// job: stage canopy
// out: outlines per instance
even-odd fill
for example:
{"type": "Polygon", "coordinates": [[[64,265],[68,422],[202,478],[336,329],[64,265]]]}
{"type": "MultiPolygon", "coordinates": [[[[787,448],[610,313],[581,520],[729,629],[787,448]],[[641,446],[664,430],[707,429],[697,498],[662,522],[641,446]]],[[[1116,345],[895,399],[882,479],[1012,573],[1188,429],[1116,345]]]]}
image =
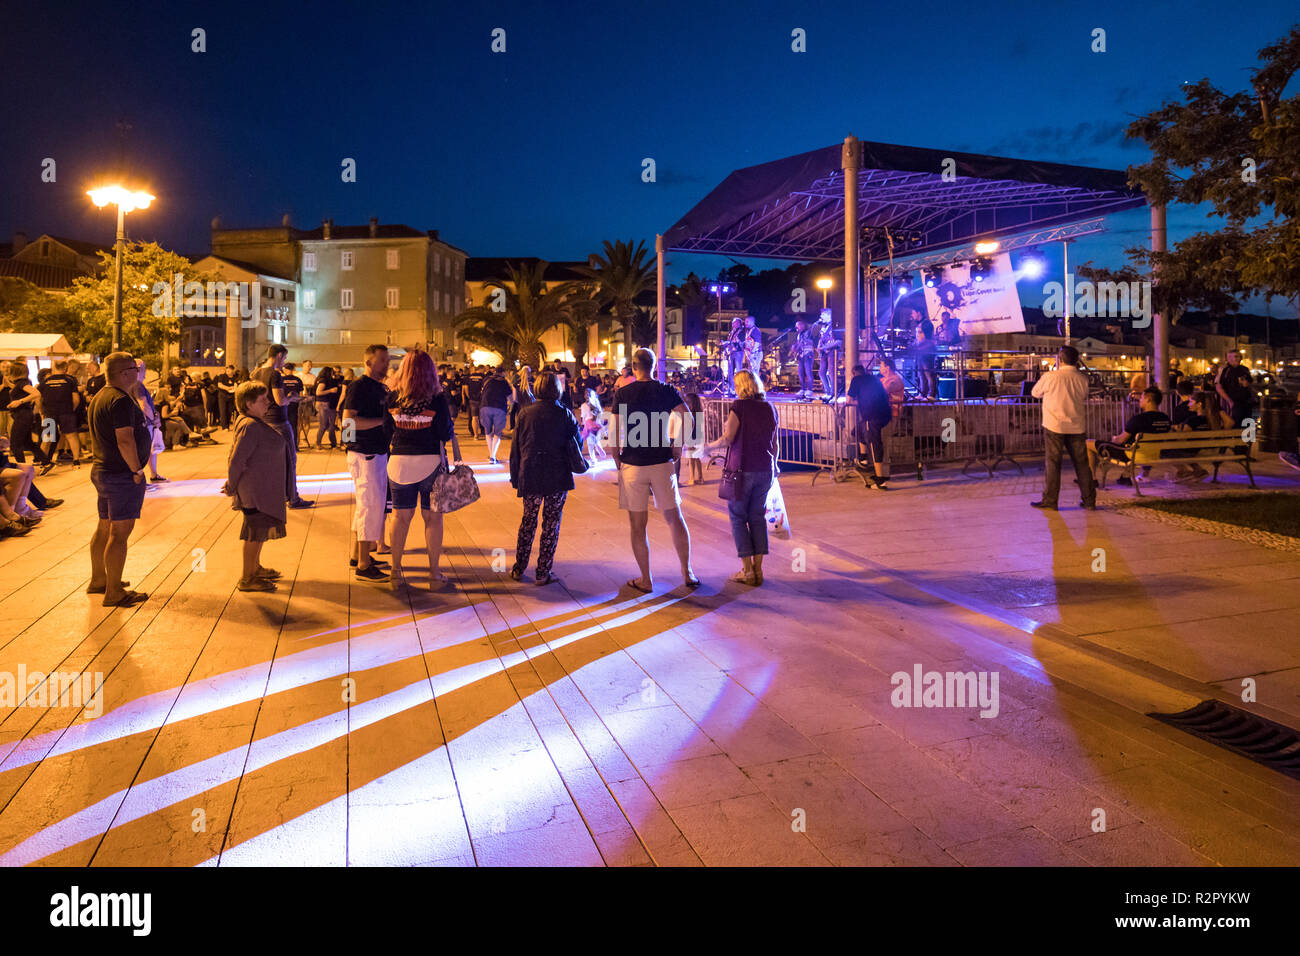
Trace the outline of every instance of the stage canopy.
{"type": "MultiPolygon", "coordinates": [[[[886,230],[894,236],[894,254],[913,256],[928,251],[1073,223],[1145,205],[1143,193],[1126,186],[1126,174],[1119,171],[867,142],[863,142],[858,194],[863,260],[884,260],[889,254],[886,230]]],[[[844,178],[840,144],[735,171],[664,234],[664,245],[669,250],[791,260],[831,260],[844,258],[844,178]]]]}

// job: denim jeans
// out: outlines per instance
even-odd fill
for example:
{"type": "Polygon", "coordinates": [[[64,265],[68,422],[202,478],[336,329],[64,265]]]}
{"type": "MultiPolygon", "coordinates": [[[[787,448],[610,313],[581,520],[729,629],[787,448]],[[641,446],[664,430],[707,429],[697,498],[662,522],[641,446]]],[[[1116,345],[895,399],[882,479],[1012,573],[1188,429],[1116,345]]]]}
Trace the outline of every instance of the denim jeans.
{"type": "Polygon", "coordinates": [[[1042,499],[1047,505],[1056,506],[1059,498],[1061,465],[1063,454],[1067,449],[1080,485],[1081,500],[1084,505],[1094,504],[1096,497],[1095,485],[1088,458],[1085,434],[1063,434],[1044,429],[1046,441],[1044,487],[1042,499]]]}
{"type": "Polygon", "coordinates": [[[771,471],[756,472],[741,472],[738,480],[736,498],[727,502],[733,537],[739,558],[768,554],[768,538],[765,509],[768,492],[772,481],[771,471]]]}

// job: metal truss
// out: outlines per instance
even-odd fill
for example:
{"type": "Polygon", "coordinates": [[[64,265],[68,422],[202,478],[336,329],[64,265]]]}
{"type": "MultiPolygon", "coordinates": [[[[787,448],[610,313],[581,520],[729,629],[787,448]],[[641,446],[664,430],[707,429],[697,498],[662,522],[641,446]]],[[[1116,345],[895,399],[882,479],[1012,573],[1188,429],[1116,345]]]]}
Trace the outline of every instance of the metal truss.
{"type": "MultiPolygon", "coordinates": [[[[892,270],[887,261],[863,267],[867,278],[885,278],[914,272],[925,269],[978,258],[982,255],[974,250],[975,243],[959,247],[903,258],[896,258],[892,270]]],[[[1099,217],[1083,221],[1019,234],[1000,239],[998,253],[1038,245],[1044,245],[1105,231],[1103,218],[1099,217]]]]}

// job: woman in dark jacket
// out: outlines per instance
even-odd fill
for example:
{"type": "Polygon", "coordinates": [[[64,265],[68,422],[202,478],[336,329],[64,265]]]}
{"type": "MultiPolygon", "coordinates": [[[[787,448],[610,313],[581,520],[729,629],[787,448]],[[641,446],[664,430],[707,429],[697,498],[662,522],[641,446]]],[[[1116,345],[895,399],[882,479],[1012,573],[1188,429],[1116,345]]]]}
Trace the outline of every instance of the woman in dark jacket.
{"type": "Polygon", "coordinates": [[[242,591],[275,591],[280,572],[260,565],[260,552],[265,541],[285,537],[288,463],[287,447],[282,436],[262,420],[269,406],[269,397],[266,386],[259,382],[245,382],[235,392],[235,406],[240,416],[234,428],[228,464],[228,478],[223,491],[234,499],[232,507],[243,512],[244,522],[240,537],[243,542],[243,573],[237,588],[242,591]]]}
{"type": "Polygon", "coordinates": [[[575,487],[569,462],[569,446],[578,450],[578,425],[572,413],[560,404],[561,393],[557,377],[553,372],[543,371],[536,378],[535,401],[520,408],[510,454],[510,480],[524,506],[518,535],[516,561],[510,573],[513,580],[520,581],[528,564],[540,509],[543,521],[537,564],[536,585],[546,585],[556,580],[551,571],[563,509],[568,492],[575,487]]]}
{"type": "Polygon", "coordinates": [[[317,379],[315,387],[315,399],[318,422],[315,444],[317,450],[321,450],[323,437],[328,433],[331,449],[337,449],[336,413],[341,395],[341,380],[333,368],[327,365],[322,370],[317,379]]]}
{"type": "Polygon", "coordinates": [[[731,580],[753,586],[763,584],[762,559],[768,552],[768,537],[766,517],[766,502],[776,468],[777,449],[777,416],[774,408],[766,399],[761,383],[747,370],[740,370],[734,377],[737,400],[733,402],[721,437],[704,448],[706,455],[724,447],[728,448],[726,468],[740,472],[735,497],[727,503],[733,536],[743,567],[731,580]]]}

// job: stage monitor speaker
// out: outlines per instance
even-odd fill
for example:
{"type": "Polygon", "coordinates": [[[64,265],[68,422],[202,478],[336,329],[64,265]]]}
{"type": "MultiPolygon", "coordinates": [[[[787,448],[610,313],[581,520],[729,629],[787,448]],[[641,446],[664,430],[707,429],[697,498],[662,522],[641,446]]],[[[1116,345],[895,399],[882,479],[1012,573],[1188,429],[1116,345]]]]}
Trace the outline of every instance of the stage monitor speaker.
{"type": "Polygon", "coordinates": [[[684,346],[695,346],[703,343],[703,306],[684,306],[683,311],[683,318],[682,341],[684,346]]]}
{"type": "MultiPolygon", "coordinates": [[[[986,379],[967,376],[964,381],[964,398],[986,398],[988,394],[988,383],[986,379]]],[[[956,398],[956,377],[940,377],[938,381],[938,397],[942,400],[952,400],[956,398]]]]}

